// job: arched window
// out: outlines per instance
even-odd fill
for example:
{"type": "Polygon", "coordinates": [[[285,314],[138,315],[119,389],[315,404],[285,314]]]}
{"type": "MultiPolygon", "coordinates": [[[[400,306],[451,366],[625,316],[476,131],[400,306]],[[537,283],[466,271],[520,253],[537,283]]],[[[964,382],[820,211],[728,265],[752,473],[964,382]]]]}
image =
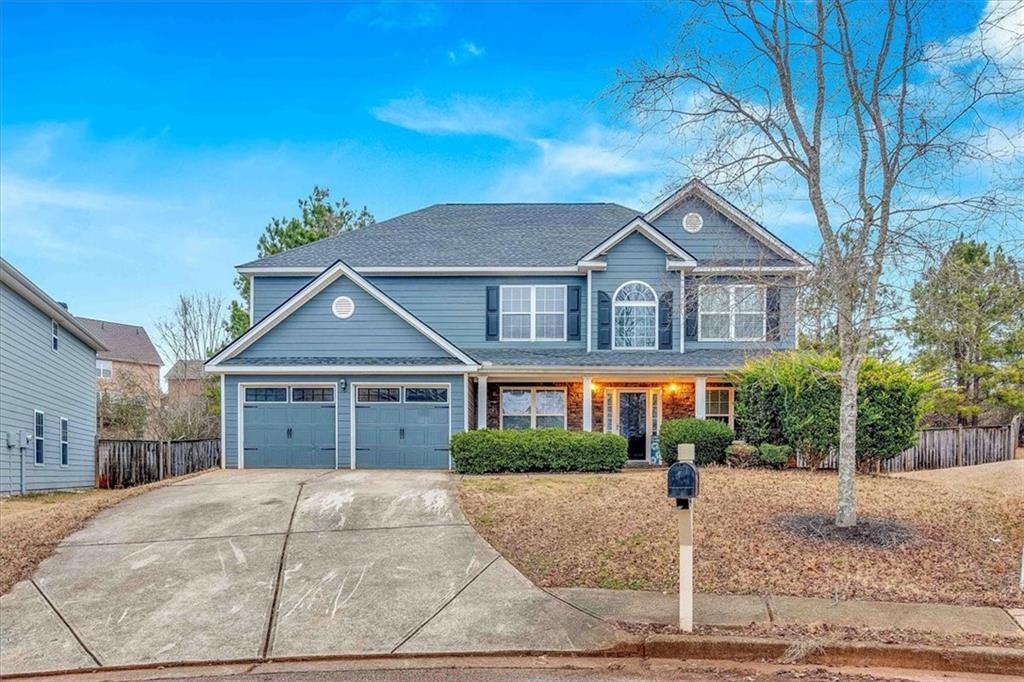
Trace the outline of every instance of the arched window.
{"type": "Polygon", "coordinates": [[[642,281],[630,281],[620,286],[616,291],[613,298],[613,316],[614,324],[612,349],[657,349],[657,314],[657,298],[652,287],[642,281]]]}

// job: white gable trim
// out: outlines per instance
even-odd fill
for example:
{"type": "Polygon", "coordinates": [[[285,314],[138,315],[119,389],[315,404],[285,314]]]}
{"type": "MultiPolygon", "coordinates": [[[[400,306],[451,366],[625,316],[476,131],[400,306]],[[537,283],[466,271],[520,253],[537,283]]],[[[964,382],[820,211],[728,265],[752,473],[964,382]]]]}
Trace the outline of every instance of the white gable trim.
{"type": "Polygon", "coordinates": [[[777,254],[795,261],[802,265],[810,265],[809,261],[798,252],[787,245],[725,199],[698,180],[693,179],[660,203],[642,217],[649,222],[655,221],[683,200],[692,196],[697,196],[708,204],[731,220],[777,254]]]}
{"type": "MultiPolygon", "coordinates": [[[[544,267],[538,266],[424,266],[420,267],[406,266],[371,266],[352,268],[358,273],[365,276],[403,275],[410,276],[458,276],[462,275],[525,276],[553,276],[571,274],[578,274],[578,267],[569,265],[544,267]]],[[[316,276],[322,272],[324,268],[304,266],[283,267],[279,266],[262,267],[258,266],[240,266],[235,269],[240,274],[250,276],[316,276]]]]}
{"type": "Polygon", "coordinates": [[[288,299],[270,314],[221,351],[206,363],[206,367],[216,367],[222,362],[236,356],[254,343],[278,324],[340,277],[344,276],[421,333],[442,349],[466,365],[476,366],[476,362],[453,344],[417,318],[343,262],[339,260],[288,299]]]}
{"type": "Polygon", "coordinates": [[[579,260],[578,265],[582,268],[589,262],[604,255],[616,245],[635,232],[640,233],[680,263],[690,266],[696,266],[696,259],[677,244],[658,230],[642,217],[638,216],[632,220],[585,255],[579,260]]]}

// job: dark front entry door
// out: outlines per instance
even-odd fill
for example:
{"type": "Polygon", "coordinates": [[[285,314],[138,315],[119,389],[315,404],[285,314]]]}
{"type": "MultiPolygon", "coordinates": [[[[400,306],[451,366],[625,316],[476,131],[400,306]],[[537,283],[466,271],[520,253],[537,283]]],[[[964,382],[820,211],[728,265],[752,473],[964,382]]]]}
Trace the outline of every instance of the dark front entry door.
{"type": "Polygon", "coordinates": [[[646,448],[647,434],[646,424],[647,402],[647,392],[619,392],[619,433],[628,440],[628,455],[631,460],[645,460],[647,456],[646,448]]]}

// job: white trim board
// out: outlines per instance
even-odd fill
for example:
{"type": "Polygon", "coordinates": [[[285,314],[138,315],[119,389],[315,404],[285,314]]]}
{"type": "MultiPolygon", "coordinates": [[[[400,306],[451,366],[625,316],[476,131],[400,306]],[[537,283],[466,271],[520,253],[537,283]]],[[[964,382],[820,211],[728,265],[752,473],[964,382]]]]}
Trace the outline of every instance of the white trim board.
{"type": "Polygon", "coordinates": [[[810,262],[798,252],[787,245],[750,217],[735,207],[723,197],[699,180],[693,178],[681,188],[674,192],[643,216],[646,221],[653,222],[682,201],[692,196],[697,196],[713,208],[724,215],[767,247],[785,258],[794,260],[801,265],[810,266],[810,262]]]}
{"type": "Polygon", "coordinates": [[[645,237],[675,259],[667,262],[667,268],[670,261],[676,267],[695,267],[697,263],[696,259],[671,239],[661,232],[643,217],[638,216],[628,223],[580,258],[578,266],[582,268],[587,267],[596,259],[605,255],[616,245],[635,232],[639,232],[645,237]]]}
{"type": "MultiPolygon", "coordinates": [[[[516,276],[580,274],[579,268],[573,264],[565,266],[384,266],[369,266],[352,268],[363,276],[386,275],[433,276],[484,275],[503,275],[516,276]]],[[[261,276],[315,276],[323,272],[324,268],[315,266],[239,266],[235,268],[239,274],[261,276]]]]}
{"type": "MultiPolygon", "coordinates": [[[[339,260],[302,288],[207,362],[205,366],[208,372],[222,362],[236,356],[340,277],[344,276],[433,342],[437,346],[464,364],[476,367],[475,361],[453,344],[420,320],[343,262],[339,260]]],[[[464,365],[459,372],[466,370],[464,365]]]]}
{"type": "Polygon", "coordinates": [[[237,365],[209,367],[206,371],[210,373],[223,374],[265,374],[269,375],[286,374],[318,375],[325,374],[461,374],[468,370],[475,370],[480,368],[479,364],[471,365],[427,365],[423,366],[407,365],[389,365],[385,366],[367,365],[344,366],[338,365],[307,365],[283,366],[237,365]]]}

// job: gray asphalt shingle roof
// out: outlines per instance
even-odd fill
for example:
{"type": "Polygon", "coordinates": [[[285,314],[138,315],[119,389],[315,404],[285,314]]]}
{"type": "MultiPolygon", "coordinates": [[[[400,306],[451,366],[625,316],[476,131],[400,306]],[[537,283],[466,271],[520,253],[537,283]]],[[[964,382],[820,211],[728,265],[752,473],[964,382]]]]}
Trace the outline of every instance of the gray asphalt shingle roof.
{"type": "Polygon", "coordinates": [[[653,350],[649,351],[593,351],[561,349],[537,350],[499,348],[475,348],[465,350],[470,356],[487,366],[558,367],[612,367],[635,368],[649,367],[659,370],[670,368],[681,369],[729,369],[741,367],[747,358],[767,354],[768,350],[697,350],[680,353],[653,350]]]}
{"type": "Polygon", "coordinates": [[[100,359],[125,361],[135,363],[162,366],[162,359],[143,326],[79,317],[77,321],[106,346],[107,350],[99,351],[96,356],[100,359]]]}
{"type": "Polygon", "coordinates": [[[501,266],[534,267],[574,265],[587,251],[643,212],[614,203],[589,203],[531,204],[513,203],[509,204],[438,204],[393,218],[356,231],[344,233],[245,264],[239,267],[327,267],[339,259],[356,268],[382,266],[402,267],[437,266],[501,266]]]}

